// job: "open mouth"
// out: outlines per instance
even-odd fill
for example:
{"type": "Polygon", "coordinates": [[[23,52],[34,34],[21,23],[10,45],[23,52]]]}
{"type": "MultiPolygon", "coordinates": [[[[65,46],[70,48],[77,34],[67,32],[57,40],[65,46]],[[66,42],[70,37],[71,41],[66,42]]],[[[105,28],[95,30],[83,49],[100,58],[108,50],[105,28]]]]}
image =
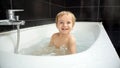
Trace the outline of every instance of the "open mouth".
{"type": "Polygon", "coordinates": [[[62,28],[62,30],[68,30],[68,28],[62,28]]]}

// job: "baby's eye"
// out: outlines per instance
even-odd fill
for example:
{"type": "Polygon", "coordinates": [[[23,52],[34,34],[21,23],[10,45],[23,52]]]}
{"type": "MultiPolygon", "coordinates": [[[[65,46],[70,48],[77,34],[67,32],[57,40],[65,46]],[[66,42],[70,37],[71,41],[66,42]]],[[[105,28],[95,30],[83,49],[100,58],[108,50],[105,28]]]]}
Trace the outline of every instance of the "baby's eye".
{"type": "Polygon", "coordinates": [[[63,24],[63,22],[60,22],[60,24],[63,24]]]}
{"type": "Polygon", "coordinates": [[[67,24],[70,24],[72,22],[67,22],[67,24]]]}

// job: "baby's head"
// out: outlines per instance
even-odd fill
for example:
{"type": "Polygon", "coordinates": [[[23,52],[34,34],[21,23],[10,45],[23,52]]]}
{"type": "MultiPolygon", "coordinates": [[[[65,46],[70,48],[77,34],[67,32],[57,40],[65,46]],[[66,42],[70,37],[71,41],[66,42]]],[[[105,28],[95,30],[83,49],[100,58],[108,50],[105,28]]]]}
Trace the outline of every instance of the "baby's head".
{"type": "Polygon", "coordinates": [[[74,26],[76,19],[76,18],[72,12],[68,11],[62,11],[58,13],[56,17],[56,21],[55,19],[56,25],[57,23],[59,18],[65,15],[70,16],[71,16],[72,21],[73,25],[74,26]]]}

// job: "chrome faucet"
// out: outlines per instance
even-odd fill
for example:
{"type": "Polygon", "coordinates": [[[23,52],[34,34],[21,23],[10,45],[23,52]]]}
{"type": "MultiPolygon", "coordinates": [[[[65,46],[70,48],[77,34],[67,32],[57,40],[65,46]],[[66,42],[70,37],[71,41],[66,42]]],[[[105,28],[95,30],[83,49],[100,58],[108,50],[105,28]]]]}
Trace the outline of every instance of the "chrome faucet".
{"type": "Polygon", "coordinates": [[[15,12],[24,11],[23,9],[9,9],[8,12],[8,19],[4,20],[0,20],[0,25],[24,25],[25,23],[25,21],[23,20],[19,20],[19,16],[15,16],[15,12]]]}
{"type": "Polygon", "coordinates": [[[13,10],[12,9],[8,10],[8,19],[11,21],[18,21],[19,20],[19,16],[15,16],[15,12],[23,11],[25,11],[21,9],[17,9],[13,10]]]}
{"type": "Polygon", "coordinates": [[[8,19],[4,20],[0,20],[0,25],[16,25],[17,27],[17,42],[15,46],[14,47],[14,53],[18,53],[19,52],[19,48],[20,38],[20,25],[24,25],[25,23],[25,21],[23,20],[19,20],[19,16],[15,16],[15,12],[21,11],[25,11],[21,9],[11,9],[9,10],[8,11],[8,19]]]}

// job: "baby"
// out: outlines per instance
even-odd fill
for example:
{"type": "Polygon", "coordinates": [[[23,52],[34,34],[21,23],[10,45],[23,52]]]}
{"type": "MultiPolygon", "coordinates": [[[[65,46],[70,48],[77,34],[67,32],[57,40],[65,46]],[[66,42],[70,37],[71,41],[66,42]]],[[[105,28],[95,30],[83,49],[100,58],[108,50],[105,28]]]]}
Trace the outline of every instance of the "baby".
{"type": "Polygon", "coordinates": [[[64,47],[67,52],[67,53],[72,54],[76,53],[76,42],[74,36],[70,34],[71,30],[72,30],[75,23],[76,19],[73,13],[72,13],[68,11],[63,11],[59,13],[58,13],[56,17],[56,26],[59,31],[59,32],[52,35],[50,42],[50,46],[55,46],[55,48],[60,49],[62,47],[64,47]]]}

